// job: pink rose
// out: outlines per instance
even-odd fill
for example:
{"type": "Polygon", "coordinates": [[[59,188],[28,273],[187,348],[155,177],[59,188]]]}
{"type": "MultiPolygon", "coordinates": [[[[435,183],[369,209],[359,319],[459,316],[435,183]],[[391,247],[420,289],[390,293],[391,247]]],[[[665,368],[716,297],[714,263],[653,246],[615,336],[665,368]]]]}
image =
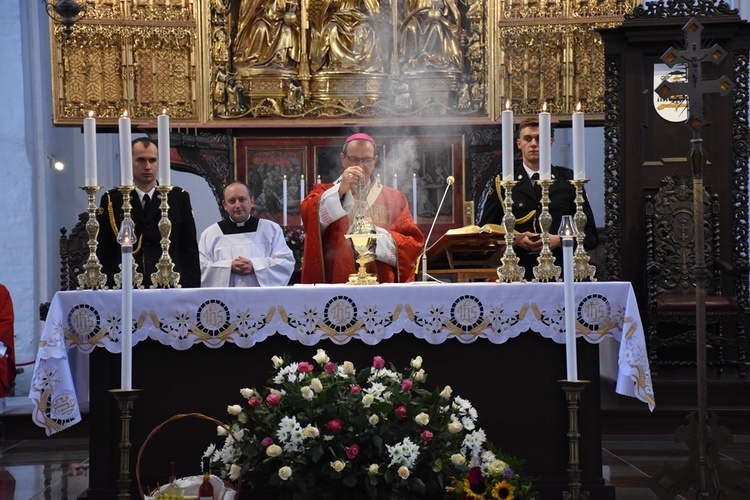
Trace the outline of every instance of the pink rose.
{"type": "Polygon", "coordinates": [[[350,391],[353,394],[359,394],[361,391],[361,387],[358,385],[352,385],[350,391]]]}
{"type": "Polygon", "coordinates": [[[342,430],[342,425],[340,420],[338,419],[331,419],[326,425],[327,429],[332,433],[335,434],[340,433],[342,430]]]}
{"type": "Polygon", "coordinates": [[[401,406],[395,409],[395,414],[398,419],[401,419],[407,416],[407,410],[405,406],[401,406]]]}
{"type": "Polygon", "coordinates": [[[346,453],[347,456],[351,461],[359,455],[359,447],[357,444],[353,444],[347,448],[346,453]]]}
{"type": "Polygon", "coordinates": [[[372,363],[373,368],[377,369],[378,370],[383,369],[385,365],[385,360],[380,356],[375,356],[373,359],[373,365],[372,363]]]}
{"type": "Polygon", "coordinates": [[[307,362],[299,362],[297,370],[301,373],[309,373],[313,371],[313,365],[307,362]]]}
{"type": "Polygon", "coordinates": [[[427,430],[426,430],[421,433],[421,440],[424,442],[426,442],[433,438],[433,434],[431,431],[427,430]]]}
{"type": "Polygon", "coordinates": [[[330,362],[327,362],[325,366],[325,370],[327,374],[331,375],[335,373],[335,367],[334,363],[329,361],[330,362]]]}
{"type": "Polygon", "coordinates": [[[254,408],[256,408],[260,407],[262,403],[261,399],[255,396],[252,396],[248,401],[249,405],[254,408]]]}
{"type": "Polygon", "coordinates": [[[413,382],[409,379],[404,379],[402,383],[401,388],[402,392],[407,392],[412,388],[413,384],[413,382]]]}
{"type": "Polygon", "coordinates": [[[273,440],[270,436],[266,436],[261,442],[262,446],[266,448],[272,444],[273,444],[273,440]]]}
{"type": "Polygon", "coordinates": [[[274,407],[278,405],[281,399],[279,394],[277,393],[271,393],[266,397],[266,401],[267,403],[270,407],[274,407]]]}

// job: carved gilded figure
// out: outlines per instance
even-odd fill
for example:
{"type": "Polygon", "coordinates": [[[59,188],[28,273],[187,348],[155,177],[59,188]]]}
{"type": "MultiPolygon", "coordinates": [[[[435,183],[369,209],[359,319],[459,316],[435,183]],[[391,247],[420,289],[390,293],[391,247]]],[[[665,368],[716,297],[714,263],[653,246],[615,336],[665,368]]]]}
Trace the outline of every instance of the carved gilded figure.
{"type": "Polygon", "coordinates": [[[400,29],[400,61],[403,73],[410,73],[426,71],[442,70],[462,72],[462,57],[459,41],[459,34],[461,17],[455,0],[404,0],[404,7],[405,16],[400,29]]]}
{"type": "Polygon", "coordinates": [[[379,12],[378,0],[323,0],[316,26],[312,33],[311,48],[311,67],[312,71],[369,72],[382,72],[386,69],[383,54],[383,43],[379,35],[375,17],[379,12]]]}
{"type": "Polygon", "coordinates": [[[241,0],[239,12],[237,33],[233,48],[233,61],[236,69],[262,67],[280,69],[295,69],[299,60],[299,26],[297,12],[297,3],[287,0],[241,0]]]}

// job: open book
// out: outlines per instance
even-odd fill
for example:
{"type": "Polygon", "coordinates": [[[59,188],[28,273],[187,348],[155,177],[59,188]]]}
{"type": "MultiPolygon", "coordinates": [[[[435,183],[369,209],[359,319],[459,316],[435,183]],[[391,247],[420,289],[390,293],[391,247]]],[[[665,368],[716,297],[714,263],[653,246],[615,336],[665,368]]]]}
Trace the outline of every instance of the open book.
{"type": "Polygon", "coordinates": [[[429,268],[436,269],[481,268],[498,266],[505,247],[505,228],[501,225],[489,223],[483,226],[471,225],[448,230],[432,245],[426,251],[429,268]]]}
{"type": "Polygon", "coordinates": [[[481,235],[504,236],[506,232],[505,227],[498,224],[488,223],[482,226],[471,225],[450,229],[444,234],[451,235],[481,235]]]}

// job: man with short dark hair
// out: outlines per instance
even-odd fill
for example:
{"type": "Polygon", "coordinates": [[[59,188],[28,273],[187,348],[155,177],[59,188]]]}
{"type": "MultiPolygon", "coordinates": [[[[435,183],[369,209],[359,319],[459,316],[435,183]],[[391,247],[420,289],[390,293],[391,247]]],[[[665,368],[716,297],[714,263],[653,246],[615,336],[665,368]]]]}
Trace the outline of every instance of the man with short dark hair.
{"type": "MultiPolygon", "coordinates": [[[[136,188],[130,193],[131,217],[135,226],[136,241],[133,248],[133,258],[137,265],[137,271],[143,274],[143,284],[147,289],[151,284],[151,274],[156,272],[156,264],[162,256],[161,235],[158,225],[161,218],[161,197],[157,190],[158,152],[156,143],[146,138],[137,138],[132,143],[133,181],[136,188]]],[[[180,273],[180,285],[185,288],[200,287],[200,269],[196,230],[189,194],[181,188],[174,185],[168,196],[169,211],[168,215],[171,225],[169,254],[174,264],[174,271],[180,273]]],[[[117,240],[123,217],[122,194],[118,189],[112,189],[104,194],[101,200],[98,218],[100,228],[98,238],[98,256],[110,287],[114,286],[114,275],[120,271],[121,247],[117,240]]]]}

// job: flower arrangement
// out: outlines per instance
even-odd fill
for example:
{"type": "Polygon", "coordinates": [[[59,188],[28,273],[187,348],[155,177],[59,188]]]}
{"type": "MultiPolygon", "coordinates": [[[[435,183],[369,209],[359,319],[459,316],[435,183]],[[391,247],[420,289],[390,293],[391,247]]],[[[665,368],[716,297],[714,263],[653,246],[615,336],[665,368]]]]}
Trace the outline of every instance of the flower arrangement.
{"type": "Polygon", "coordinates": [[[303,227],[286,227],[284,231],[285,240],[287,245],[292,251],[295,257],[296,265],[296,269],[300,269],[301,267],[302,256],[305,238],[305,233],[303,227]]]}
{"type": "Polygon", "coordinates": [[[278,356],[272,358],[275,373],[263,390],[247,388],[239,390],[245,404],[228,405],[228,413],[235,418],[227,425],[233,435],[228,437],[226,427],[218,427],[219,435],[227,436],[222,446],[211,445],[204,454],[210,458],[213,471],[232,482],[242,478],[244,487],[263,490],[271,488],[279,498],[310,499],[338,499],[365,498],[377,500],[453,496],[464,499],[532,499],[531,481],[523,476],[519,461],[503,454],[487,441],[484,431],[477,427],[477,412],[468,400],[453,395],[450,385],[431,391],[424,388],[427,377],[418,355],[401,374],[377,355],[371,365],[357,372],[352,362],[335,363],[319,348],[312,361],[291,362],[278,356]]]}

